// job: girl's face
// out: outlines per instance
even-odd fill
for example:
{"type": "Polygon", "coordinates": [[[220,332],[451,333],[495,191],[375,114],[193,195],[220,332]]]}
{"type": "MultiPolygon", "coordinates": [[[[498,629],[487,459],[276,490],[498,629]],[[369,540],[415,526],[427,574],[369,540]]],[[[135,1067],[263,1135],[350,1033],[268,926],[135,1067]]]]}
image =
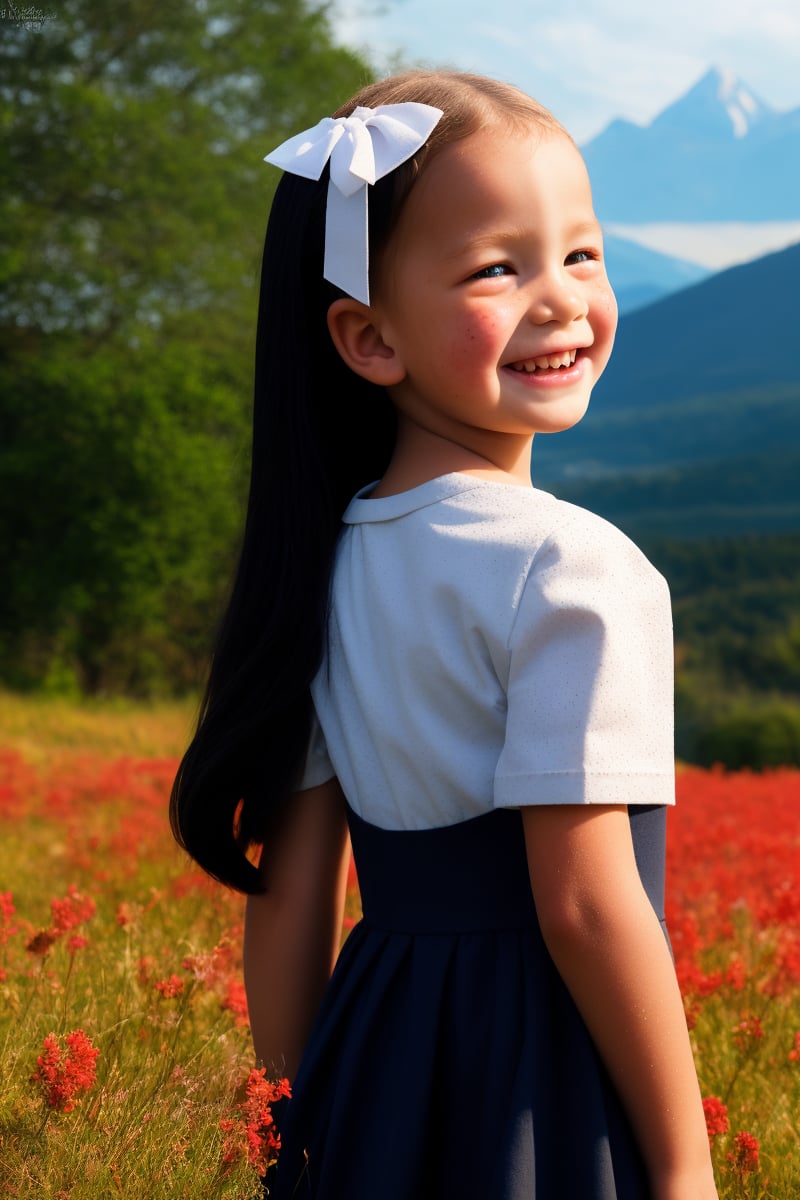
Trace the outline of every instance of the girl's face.
{"type": "Polygon", "coordinates": [[[537,128],[522,132],[489,126],[443,150],[414,187],[382,259],[372,310],[382,341],[395,355],[400,379],[389,391],[403,418],[477,453],[499,434],[522,436],[567,429],[584,416],[591,390],[608,361],[616,326],[616,305],[604,268],[601,232],[593,210],[588,176],[581,156],[566,136],[537,128]]]}

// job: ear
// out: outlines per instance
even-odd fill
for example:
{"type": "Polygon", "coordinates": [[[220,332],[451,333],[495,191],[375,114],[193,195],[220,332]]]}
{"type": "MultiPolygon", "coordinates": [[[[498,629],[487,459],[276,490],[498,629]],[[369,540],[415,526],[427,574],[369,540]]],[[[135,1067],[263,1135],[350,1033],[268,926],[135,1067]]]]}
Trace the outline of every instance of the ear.
{"type": "Polygon", "coordinates": [[[327,322],[331,337],[341,358],[356,374],[379,386],[387,387],[402,382],[406,373],[397,353],[383,341],[374,310],[353,298],[346,297],[334,301],[328,309],[327,322]]]}

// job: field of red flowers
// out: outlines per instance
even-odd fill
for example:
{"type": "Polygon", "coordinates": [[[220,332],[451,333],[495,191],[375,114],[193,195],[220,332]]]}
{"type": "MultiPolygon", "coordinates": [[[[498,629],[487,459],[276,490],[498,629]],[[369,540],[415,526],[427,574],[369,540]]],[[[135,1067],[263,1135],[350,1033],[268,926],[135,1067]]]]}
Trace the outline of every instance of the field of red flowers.
{"type": "MultiPolygon", "coordinates": [[[[48,746],[20,751],[11,738],[0,752],[0,831],[4,846],[0,898],[0,1195],[22,1199],[91,1200],[119,1195],[127,1200],[208,1197],[242,1200],[259,1195],[258,1171],[271,1151],[268,1105],[276,1093],[254,1068],[240,968],[241,899],[210,883],[173,847],[166,823],[166,797],[176,764],[174,757],[136,758],[48,746]]],[[[688,1021],[692,1030],[722,1199],[800,1196],[800,772],[780,769],[760,776],[689,770],[679,776],[679,806],[670,819],[669,920],[688,1021]]],[[[349,899],[351,921],[359,902],[354,888],[349,899]]]]}

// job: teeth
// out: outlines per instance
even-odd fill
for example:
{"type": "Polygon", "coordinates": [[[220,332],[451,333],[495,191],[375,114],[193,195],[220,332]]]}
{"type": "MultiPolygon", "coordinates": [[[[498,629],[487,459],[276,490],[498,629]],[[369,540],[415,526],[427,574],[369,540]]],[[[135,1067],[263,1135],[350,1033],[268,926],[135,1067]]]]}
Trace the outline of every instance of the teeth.
{"type": "Polygon", "coordinates": [[[574,363],[577,353],[576,348],[562,353],[536,357],[512,365],[512,369],[520,372],[531,373],[537,369],[544,370],[570,366],[574,363]]]}

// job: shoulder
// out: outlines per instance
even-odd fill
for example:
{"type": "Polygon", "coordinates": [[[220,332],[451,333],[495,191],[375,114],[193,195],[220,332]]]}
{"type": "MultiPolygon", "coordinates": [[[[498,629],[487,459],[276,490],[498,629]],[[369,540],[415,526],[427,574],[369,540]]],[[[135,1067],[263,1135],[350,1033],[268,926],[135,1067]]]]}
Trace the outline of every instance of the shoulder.
{"type": "Polygon", "coordinates": [[[668,598],[667,583],[637,545],[617,527],[600,516],[539,489],[499,485],[486,485],[451,498],[459,536],[486,543],[499,565],[504,560],[512,560],[520,586],[561,578],[568,586],[570,579],[625,590],[638,589],[651,590],[668,598]]]}
{"type": "Polygon", "coordinates": [[[551,526],[531,564],[534,572],[557,569],[581,569],[593,577],[602,578],[616,577],[620,583],[636,581],[649,586],[666,590],[666,582],[639,547],[615,525],[596,514],[572,504],[550,497],[553,501],[551,526]]]}
{"type": "Polygon", "coordinates": [[[643,554],[631,539],[615,526],[600,516],[540,489],[478,481],[477,485],[448,498],[446,504],[456,525],[472,533],[477,541],[484,537],[489,541],[521,546],[533,556],[543,551],[560,549],[566,552],[597,552],[652,568],[643,554]],[[482,518],[487,522],[484,530],[482,518]]]}
{"type": "Polygon", "coordinates": [[[530,636],[532,629],[553,634],[557,625],[563,634],[579,638],[591,625],[606,638],[634,640],[641,633],[671,646],[672,618],[669,591],[666,581],[632,540],[609,521],[581,508],[550,496],[548,528],[538,537],[519,591],[509,645],[530,636]]]}

